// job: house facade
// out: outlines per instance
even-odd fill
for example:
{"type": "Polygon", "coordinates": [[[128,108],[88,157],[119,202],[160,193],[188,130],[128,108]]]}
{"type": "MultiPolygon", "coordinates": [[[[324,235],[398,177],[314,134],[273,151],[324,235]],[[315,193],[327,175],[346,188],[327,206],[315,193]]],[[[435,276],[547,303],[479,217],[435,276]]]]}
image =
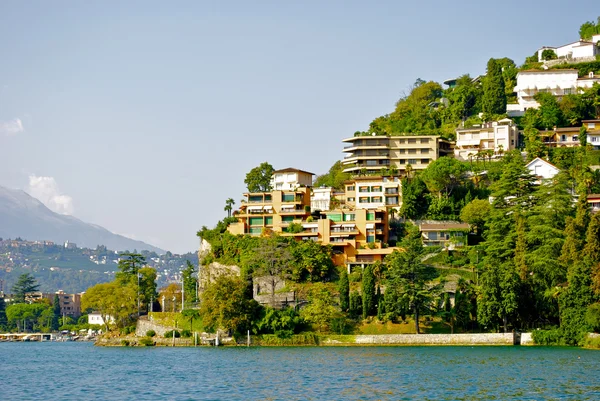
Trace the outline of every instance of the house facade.
{"type": "Polygon", "coordinates": [[[314,174],[306,171],[292,168],[278,170],[273,172],[271,179],[271,186],[273,190],[289,191],[293,191],[301,187],[311,187],[314,174]]]}
{"type": "Polygon", "coordinates": [[[419,224],[419,228],[421,232],[424,247],[436,247],[440,246],[450,250],[467,245],[467,235],[470,231],[470,227],[468,223],[455,222],[430,221],[419,224]]]}
{"type": "Polygon", "coordinates": [[[577,41],[558,47],[554,47],[544,46],[537,51],[538,59],[539,62],[545,61],[542,58],[542,54],[544,50],[553,50],[559,59],[563,59],[575,61],[593,61],[596,55],[600,54],[600,49],[597,44],[600,40],[600,34],[592,36],[591,40],[585,40],[581,39],[577,41]]]}
{"type": "Polygon", "coordinates": [[[356,177],[351,180],[345,182],[345,203],[347,207],[359,209],[399,208],[401,205],[401,180],[399,176],[365,176],[363,177],[356,177]]]}
{"type": "Polygon", "coordinates": [[[543,180],[550,179],[557,175],[561,171],[557,167],[550,163],[538,157],[529,162],[526,166],[530,173],[537,177],[539,183],[543,180]]]}
{"type": "Polygon", "coordinates": [[[600,77],[596,76],[592,72],[585,77],[580,78],[577,69],[549,69],[547,70],[527,70],[518,72],[517,77],[517,84],[514,89],[517,94],[518,104],[507,104],[507,113],[509,117],[522,116],[527,109],[532,108],[538,108],[539,104],[533,97],[538,93],[545,92],[553,95],[559,98],[565,95],[579,93],[580,89],[591,88],[595,82],[600,82],[600,77]]]}
{"type": "Polygon", "coordinates": [[[486,123],[468,128],[460,128],[456,130],[456,141],[454,149],[454,157],[464,161],[468,160],[482,150],[489,150],[493,151],[494,155],[500,155],[505,152],[516,148],[518,141],[518,128],[511,119],[504,119],[494,122],[486,123]]]}
{"type": "Polygon", "coordinates": [[[413,170],[422,170],[440,157],[452,154],[451,143],[435,135],[418,135],[384,136],[372,135],[370,136],[357,136],[344,139],[343,142],[349,144],[344,147],[343,151],[348,154],[343,160],[344,172],[357,173],[361,171],[378,172],[383,168],[387,169],[394,168],[401,172],[405,172],[409,164],[413,170]]]}
{"type": "Polygon", "coordinates": [[[591,194],[587,196],[587,201],[589,206],[592,213],[595,213],[600,212],[600,194],[591,194]]]}

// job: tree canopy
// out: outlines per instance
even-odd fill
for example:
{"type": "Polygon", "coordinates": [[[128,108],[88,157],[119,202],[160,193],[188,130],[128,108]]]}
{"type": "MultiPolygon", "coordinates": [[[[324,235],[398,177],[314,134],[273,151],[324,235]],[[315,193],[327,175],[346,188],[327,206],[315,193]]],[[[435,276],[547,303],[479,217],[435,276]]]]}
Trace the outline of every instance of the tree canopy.
{"type": "Polygon", "coordinates": [[[262,162],[259,166],[255,167],[248,172],[244,181],[246,185],[249,192],[267,192],[272,190],[271,185],[271,178],[273,174],[274,170],[273,166],[267,162],[262,162]]]}

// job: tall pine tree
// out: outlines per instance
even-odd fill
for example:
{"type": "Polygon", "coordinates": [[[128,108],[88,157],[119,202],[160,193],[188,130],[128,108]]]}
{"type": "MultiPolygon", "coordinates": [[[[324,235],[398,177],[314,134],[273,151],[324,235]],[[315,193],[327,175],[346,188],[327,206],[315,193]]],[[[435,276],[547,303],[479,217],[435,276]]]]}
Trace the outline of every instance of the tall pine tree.
{"type": "Polygon", "coordinates": [[[482,108],[487,120],[494,115],[498,115],[506,113],[506,108],[507,100],[505,90],[505,85],[501,66],[495,59],[491,58],[488,62],[487,67],[487,73],[483,81],[483,87],[482,108]]]}

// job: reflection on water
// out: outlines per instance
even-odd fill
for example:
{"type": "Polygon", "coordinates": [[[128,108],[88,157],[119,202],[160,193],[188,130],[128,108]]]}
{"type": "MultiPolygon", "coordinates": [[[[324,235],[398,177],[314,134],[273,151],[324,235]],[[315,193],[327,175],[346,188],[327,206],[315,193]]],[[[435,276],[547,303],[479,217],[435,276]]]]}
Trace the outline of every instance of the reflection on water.
{"type": "Polygon", "coordinates": [[[569,348],[513,347],[378,347],[218,348],[100,348],[78,343],[0,343],[0,400],[86,400],[90,399],[177,400],[403,400],[469,400],[476,399],[499,400],[545,400],[549,399],[600,400],[600,352],[569,348]]]}

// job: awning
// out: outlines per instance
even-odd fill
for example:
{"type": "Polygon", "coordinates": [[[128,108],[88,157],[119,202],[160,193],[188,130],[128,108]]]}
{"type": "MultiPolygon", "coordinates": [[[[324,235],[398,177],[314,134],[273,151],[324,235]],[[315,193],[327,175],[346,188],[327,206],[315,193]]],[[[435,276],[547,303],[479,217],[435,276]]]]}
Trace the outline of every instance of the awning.
{"type": "Polygon", "coordinates": [[[274,208],[271,206],[264,206],[264,210],[271,210],[274,208]]]}
{"type": "Polygon", "coordinates": [[[366,226],[367,229],[373,229],[375,228],[375,224],[373,223],[367,223],[366,226]]]}
{"type": "Polygon", "coordinates": [[[295,209],[295,205],[291,204],[290,205],[284,204],[285,205],[281,205],[281,209],[295,209]]]}
{"type": "Polygon", "coordinates": [[[341,228],[341,225],[337,224],[335,225],[333,225],[329,228],[341,228]]]}
{"type": "Polygon", "coordinates": [[[247,210],[251,211],[249,210],[254,210],[259,211],[257,210],[261,210],[264,208],[261,206],[249,206],[248,205],[247,210]]]}
{"type": "Polygon", "coordinates": [[[342,224],[342,227],[350,228],[354,228],[355,226],[355,224],[342,224]]]}
{"type": "Polygon", "coordinates": [[[305,223],[307,224],[303,224],[301,225],[305,228],[318,228],[318,223],[305,223]]]}

